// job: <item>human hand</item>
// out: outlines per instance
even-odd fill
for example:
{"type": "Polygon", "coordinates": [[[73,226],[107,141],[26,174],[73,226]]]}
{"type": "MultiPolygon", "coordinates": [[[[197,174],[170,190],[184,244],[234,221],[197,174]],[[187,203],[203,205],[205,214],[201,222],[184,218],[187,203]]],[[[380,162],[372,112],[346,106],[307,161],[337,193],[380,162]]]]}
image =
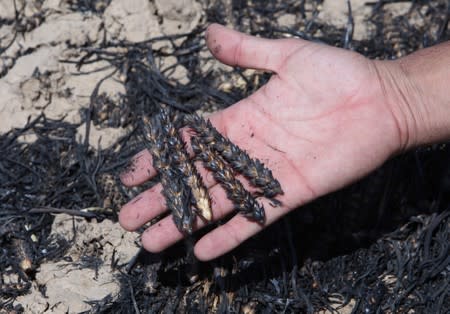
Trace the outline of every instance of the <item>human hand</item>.
{"type": "MultiPolygon", "coordinates": [[[[405,146],[402,125],[386,98],[386,90],[380,79],[382,70],[380,65],[354,52],[297,39],[268,40],[249,36],[230,30],[218,25],[211,25],[207,31],[207,45],[216,58],[229,65],[273,71],[270,81],[254,94],[230,107],[209,117],[214,126],[233,142],[248,152],[250,156],[262,160],[281,184],[285,194],[277,197],[282,203],[282,207],[272,207],[268,200],[260,199],[266,210],[266,223],[262,225],[251,221],[238,214],[204,236],[196,243],[194,251],[199,260],[210,260],[229,251],[290,211],[318,197],[338,189],[360,178],[379,166],[389,157],[405,146]]],[[[134,230],[166,210],[160,183],[140,195],[122,208],[119,218],[121,225],[128,230],[134,230]]],[[[169,216],[150,227],[141,235],[144,248],[152,252],[159,252],[183,238],[169,216]]],[[[199,169],[211,196],[214,221],[232,212],[233,205],[227,198],[225,192],[205,169],[199,169]]],[[[149,151],[143,151],[134,157],[134,171],[122,174],[121,179],[126,186],[138,185],[155,175],[149,151]]],[[[198,220],[197,227],[203,226],[205,222],[198,220]]]]}

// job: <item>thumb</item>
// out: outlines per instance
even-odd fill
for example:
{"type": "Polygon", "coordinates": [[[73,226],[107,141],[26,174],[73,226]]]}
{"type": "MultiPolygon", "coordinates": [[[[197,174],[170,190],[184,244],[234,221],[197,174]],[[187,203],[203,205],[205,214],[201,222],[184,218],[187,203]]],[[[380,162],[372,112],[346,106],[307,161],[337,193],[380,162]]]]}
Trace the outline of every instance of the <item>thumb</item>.
{"type": "Polygon", "coordinates": [[[246,68],[252,68],[277,72],[280,67],[289,55],[303,43],[303,40],[289,39],[281,39],[275,40],[267,39],[246,35],[236,31],[227,28],[218,24],[212,24],[207,28],[205,36],[208,48],[215,57],[222,62],[231,66],[238,66],[246,68]]]}

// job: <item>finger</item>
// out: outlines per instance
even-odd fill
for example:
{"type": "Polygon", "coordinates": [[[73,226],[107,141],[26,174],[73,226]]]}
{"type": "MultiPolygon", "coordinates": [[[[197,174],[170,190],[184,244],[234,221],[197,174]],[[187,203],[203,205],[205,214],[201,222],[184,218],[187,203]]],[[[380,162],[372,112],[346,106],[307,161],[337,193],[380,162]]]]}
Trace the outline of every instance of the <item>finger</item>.
{"type": "MultiPolygon", "coordinates": [[[[169,215],[147,229],[142,235],[141,239],[143,247],[147,250],[154,253],[159,252],[179,241],[184,237],[184,234],[180,232],[174,224],[172,216],[169,215]]],[[[209,191],[213,213],[213,219],[216,220],[222,218],[233,209],[233,203],[228,199],[224,190],[218,185],[214,185],[209,191]]],[[[195,223],[194,229],[197,230],[208,223],[200,219],[197,219],[195,223]]]]}
{"type": "Polygon", "coordinates": [[[123,184],[127,186],[135,186],[141,184],[157,174],[152,164],[152,158],[150,152],[147,150],[143,150],[137,154],[131,159],[130,164],[120,175],[120,179],[123,184]]]}
{"type": "Polygon", "coordinates": [[[253,222],[241,215],[236,215],[229,221],[226,224],[219,226],[201,238],[196,244],[194,248],[194,253],[199,260],[204,261],[211,260],[230,251],[252,236],[259,232],[268,225],[271,224],[288,211],[288,208],[283,206],[274,208],[272,207],[267,199],[264,199],[260,201],[266,209],[266,223],[263,225],[253,222]]]}
{"type": "MultiPolygon", "coordinates": [[[[196,246],[195,253],[199,259],[206,260],[212,259],[231,250],[241,243],[261,230],[263,226],[251,221],[244,217],[238,214],[226,224],[215,229],[201,239],[196,246]]],[[[277,198],[284,204],[282,206],[273,208],[273,206],[268,199],[258,198],[258,202],[263,205],[266,210],[266,221],[265,226],[272,223],[287,212],[289,208],[295,208],[313,199],[314,195],[305,182],[288,180],[287,173],[283,178],[287,179],[286,184],[284,188],[285,194],[277,198]],[[299,204],[297,193],[303,196],[299,204]]],[[[176,227],[173,221],[172,216],[168,216],[146,230],[142,236],[142,243],[145,249],[151,252],[159,252],[172,245],[183,238],[185,236],[176,227]]],[[[226,193],[218,183],[209,189],[209,193],[212,201],[213,220],[221,219],[233,210],[233,204],[227,197],[226,193]]],[[[203,220],[197,219],[194,230],[201,228],[206,224],[203,220]]]]}
{"type": "Polygon", "coordinates": [[[166,202],[161,192],[162,188],[161,184],[158,184],[153,187],[141,193],[122,207],[119,214],[119,222],[122,227],[128,231],[132,231],[136,230],[153,218],[161,214],[166,211],[166,202]]]}
{"type": "MultiPolygon", "coordinates": [[[[119,221],[122,227],[127,230],[132,231],[136,230],[152,219],[164,213],[167,209],[165,200],[162,194],[162,184],[158,184],[153,187],[143,192],[122,207],[119,214],[119,221]]],[[[232,204],[230,202],[228,206],[215,206],[214,203],[220,201],[229,202],[226,198],[225,192],[221,188],[214,179],[211,173],[203,168],[199,168],[200,175],[204,178],[205,186],[209,188],[208,193],[210,196],[212,204],[213,215],[213,219],[216,219],[216,216],[222,217],[223,215],[220,211],[228,208],[232,208],[232,204]],[[217,191],[216,189],[222,190],[222,192],[217,191]],[[220,195],[221,192],[224,196],[220,195]]],[[[241,176],[237,176],[236,178],[241,181],[245,189],[251,192],[257,190],[250,186],[247,180],[241,176]]]]}
{"type": "Polygon", "coordinates": [[[259,69],[277,72],[280,67],[293,50],[298,48],[303,41],[287,39],[275,40],[265,39],[247,35],[238,32],[227,28],[218,24],[211,24],[206,31],[206,39],[207,45],[213,55],[222,62],[228,65],[259,69]]]}

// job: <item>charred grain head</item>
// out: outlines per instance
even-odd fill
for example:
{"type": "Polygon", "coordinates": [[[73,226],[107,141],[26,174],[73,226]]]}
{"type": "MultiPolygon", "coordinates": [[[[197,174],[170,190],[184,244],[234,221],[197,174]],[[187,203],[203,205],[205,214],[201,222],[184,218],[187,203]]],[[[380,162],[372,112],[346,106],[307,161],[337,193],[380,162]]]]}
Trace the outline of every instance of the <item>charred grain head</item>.
{"type": "Polygon", "coordinates": [[[200,160],[202,160],[205,167],[211,171],[215,180],[223,187],[226,192],[227,196],[233,203],[234,209],[246,217],[247,217],[260,223],[264,223],[265,219],[265,214],[264,207],[258,203],[244,187],[240,181],[235,178],[232,168],[229,166],[221,156],[216,153],[194,136],[191,140],[191,145],[194,152],[200,160]]]}
{"type": "Polygon", "coordinates": [[[180,175],[172,167],[169,157],[169,147],[165,140],[168,135],[166,131],[162,126],[161,122],[157,116],[152,119],[143,118],[143,134],[147,148],[152,155],[153,165],[160,176],[162,188],[162,193],[166,201],[167,208],[171,211],[174,223],[181,232],[190,234],[192,231],[192,224],[195,218],[190,209],[191,205],[189,195],[189,190],[185,185],[180,175]]]}
{"type": "Polygon", "coordinates": [[[238,172],[247,178],[251,183],[254,186],[261,189],[263,195],[269,198],[271,198],[283,193],[280,183],[274,177],[271,170],[266,167],[262,162],[257,159],[252,159],[247,153],[218,132],[214,127],[209,120],[207,120],[196,114],[188,115],[183,119],[185,124],[196,132],[200,140],[207,145],[212,145],[213,149],[216,151],[230,164],[234,171],[238,172]]]}
{"type": "Polygon", "coordinates": [[[174,111],[169,108],[163,108],[159,115],[160,122],[164,129],[167,135],[168,150],[169,152],[168,157],[173,168],[178,172],[184,183],[190,189],[190,197],[192,205],[197,213],[204,219],[207,221],[211,221],[212,217],[211,202],[205,186],[201,177],[186,150],[186,144],[182,139],[178,131],[177,126],[179,124],[180,118],[174,111]]]}
{"type": "Polygon", "coordinates": [[[180,232],[185,233],[192,234],[192,226],[195,216],[190,209],[190,205],[188,201],[188,193],[185,188],[183,183],[179,180],[165,176],[162,176],[161,181],[163,188],[163,196],[165,197],[167,208],[171,211],[173,220],[176,226],[180,232]]]}
{"type": "Polygon", "coordinates": [[[206,120],[202,117],[196,114],[184,115],[183,122],[184,126],[188,127],[194,131],[198,137],[200,137],[204,143],[210,144],[214,144],[220,134],[212,125],[209,120],[206,120]]]}

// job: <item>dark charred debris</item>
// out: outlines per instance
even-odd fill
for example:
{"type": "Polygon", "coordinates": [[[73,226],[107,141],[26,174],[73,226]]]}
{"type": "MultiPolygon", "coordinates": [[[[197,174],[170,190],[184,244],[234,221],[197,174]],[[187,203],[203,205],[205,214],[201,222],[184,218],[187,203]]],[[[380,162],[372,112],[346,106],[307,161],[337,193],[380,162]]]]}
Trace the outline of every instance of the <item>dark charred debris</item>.
{"type": "MultiPolygon", "coordinates": [[[[337,312],[350,303],[354,313],[445,313],[449,311],[449,265],[450,147],[444,144],[422,148],[394,158],[372,174],[352,186],[322,198],[292,213],[223,257],[207,263],[194,262],[184,242],[180,243],[160,254],[140,253],[117,275],[122,287],[120,294],[90,303],[94,313],[179,312],[198,313],[261,312],[312,313],[321,310],[337,312]]],[[[117,211],[123,203],[139,191],[125,189],[117,180],[117,173],[126,166],[130,157],[142,149],[140,116],[143,111],[151,118],[160,110],[161,103],[181,113],[192,113],[199,109],[210,111],[226,107],[255,90],[269,79],[269,74],[257,72],[247,76],[243,70],[202,72],[200,51],[204,50],[203,26],[188,34],[152,38],[142,43],[104,42],[99,46],[79,47],[79,56],[62,62],[74,62],[82,73],[84,64],[107,61],[112,72],[125,75],[126,94],[120,104],[114,104],[98,92],[101,81],[92,93],[89,107],[84,113],[84,122],[113,126],[131,125],[134,130],[108,149],[98,149],[75,139],[77,125],[40,116],[31,120],[22,128],[0,135],[0,305],[6,311],[22,312],[20,306],[13,307],[13,299],[29,291],[36,271],[42,262],[62,259],[71,242],[49,238],[53,214],[66,213],[91,219],[117,219],[117,211]],[[189,72],[189,82],[182,84],[168,78],[174,67],[162,68],[157,59],[172,54],[189,72]],[[219,84],[238,77],[246,81],[242,88],[233,86],[226,91],[219,89],[219,84]],[[153,43],[168,40],[171,50],[153,49],[153,43]],[[20,139],[33,134],[37,139],[31,143],[20,139]]],[[[207,1],[206,22],[229,23],[239,30],[271,38],[293,36],[355,50],[371,58],[392,59],[449,39],[449,1],[412,1],[411,11],[393,18],[385,6],[399,1],[368,1],[373,13],[368,20],[376,29],[369,40],[353,41],[353,21],[351,7],[346,28],[341,29],[317,20],[321,0],[293,1],[232,1],[230,8],[222,1],[207,1]],[[275,18],[284,13],[294,13],[298,18],[295,26],[289,29],[278,27],[275,18]],[[413,18],[419,18],[422,23],[413,23],[413,18]]],[[[45,12],[31,21],[26,20],[17,5],[15,20],[0,20],[16,26],[16,34],[27,31],[45,19],[45,12]]],[[[103,2],[97,6],[85,1],[72,1],[73,10],[90,10],[101,15],[103,2]]],[[[16,39],[14,35],[0,40],[0,55],[16,39]]],[[[143,189],[155,183],[150,181],[143,189]]]]}

